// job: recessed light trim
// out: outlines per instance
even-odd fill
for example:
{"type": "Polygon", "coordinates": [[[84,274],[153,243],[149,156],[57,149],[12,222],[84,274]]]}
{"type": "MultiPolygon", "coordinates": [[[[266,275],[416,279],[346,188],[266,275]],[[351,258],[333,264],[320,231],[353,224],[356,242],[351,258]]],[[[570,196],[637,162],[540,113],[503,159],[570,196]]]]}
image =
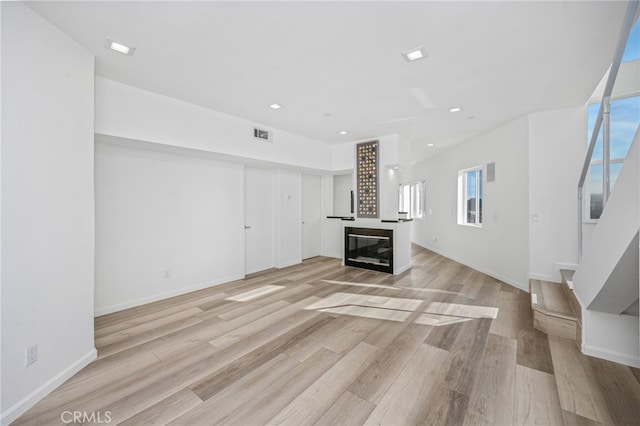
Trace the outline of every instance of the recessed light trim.
{"type": "Polygon", "coordinates": [[[132,56],[135,50],[135,47],[128,46],[122,43],[106,38],[104,44],[107,49],[123,54],[128,56],[132,56]]]}
{"type": "Polygon", "coordinates": [[[427,146],[429,147],[433,147],[436,145],[433,143],[428,143],[427,146]]]}
{"type": "Polygon", "coordinates": [[[407,62],[412,62],[421,59],[425,58],[427,56],[426,51],[425,51],[423,46],[422,46],[406,51],[402,52],[402,56],[404,57],[407,62]]]}
{"type": "Polygon", "coordinates": [[[345,130],[343,130],[338,133],[341,135],[347,135],[349,132],[345,130]]]}
{"type": "Polygon", "coordinates": [[[274,104],[269,105],[269,109],[270,108],[274,110],[277,110],[282,108],[282,105],[276,103],[272,103],[274,104]]]}
{"type": "Polygon", "coordinates": [[[457,107],[453,107],[449,108],[449,112],[453,113],[462,111],[463,107],[461,106],[455,106],[457,107]]]}

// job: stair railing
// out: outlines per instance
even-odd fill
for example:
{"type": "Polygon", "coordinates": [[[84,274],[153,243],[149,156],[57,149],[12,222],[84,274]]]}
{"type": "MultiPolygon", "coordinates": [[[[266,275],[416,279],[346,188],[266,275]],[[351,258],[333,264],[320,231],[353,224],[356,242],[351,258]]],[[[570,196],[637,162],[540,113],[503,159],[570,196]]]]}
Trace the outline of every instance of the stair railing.
{"type": "Polygon", "coordinates": [[[583,214],[584,210],[583,199],[583,192],[584,186],[592,160],[593,154],[601,126],[603,135],[603,165],[602,169],[603,177],[603,194],[602,198],[603,210],[610,193],[610,100],[629,35],[638,11],[639,0],[631,0],[628,5],[625,16],[618,40],[598,112],[586,156],[580,176],[578,187],[578,234],[579,238],[578,247],[579,258],[582,258],[583,234],[583,214]]]}

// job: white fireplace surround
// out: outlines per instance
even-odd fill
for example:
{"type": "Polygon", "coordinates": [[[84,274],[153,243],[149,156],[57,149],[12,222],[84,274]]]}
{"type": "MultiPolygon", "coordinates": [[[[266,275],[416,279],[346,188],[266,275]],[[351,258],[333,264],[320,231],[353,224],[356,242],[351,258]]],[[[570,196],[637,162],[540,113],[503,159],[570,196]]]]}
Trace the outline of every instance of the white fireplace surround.
{"type": "MultiPolygon", "coordinates": [[[[411,232],[411,222],[383,222],[378,219],[357,219],[350,221],[342,221],[342,231],[341,235],[344,235],[345,228],[349,227],[356,228],[382,229],[393,230],[393,274],[398,275],[406,271],[411,268],[411,242],[410,238],[411,232]]],[[[342,238],[343,250],[342,264],[344,265],[344,255],[345,251],[344,242],[344,238],[342,238]]]]}

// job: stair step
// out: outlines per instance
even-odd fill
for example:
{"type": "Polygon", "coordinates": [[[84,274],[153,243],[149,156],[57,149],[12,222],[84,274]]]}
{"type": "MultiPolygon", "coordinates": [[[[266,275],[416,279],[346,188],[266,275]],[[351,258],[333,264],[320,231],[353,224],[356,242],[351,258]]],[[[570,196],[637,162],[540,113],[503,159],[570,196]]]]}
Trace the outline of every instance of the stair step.
{"type": "Polygon", "coordinates": [[[564,283],[566,283],[570,290],[574,290],[573,283],[573,276],[575,272],[574,270],[562,269],[560,269],[561,276],[564,283]]]}
{"type": "Polygon", "coordinates": [[[554,283],[538,280],[530,280],[530,288],[535,328],[548,334],[570,339],[575,340],[579,339],[580,324],[565,292],[562,284],[554,283]]]}
{"type": "Polygon", "coordinates": [[[581,306],[574,292],[573,277],[575,270],[560,269],[561,274],[564,285],[563,289],[566,295],[575,317],[577,318],[579,324],[581,325],[582,321],[582,311],[581,306]]]}

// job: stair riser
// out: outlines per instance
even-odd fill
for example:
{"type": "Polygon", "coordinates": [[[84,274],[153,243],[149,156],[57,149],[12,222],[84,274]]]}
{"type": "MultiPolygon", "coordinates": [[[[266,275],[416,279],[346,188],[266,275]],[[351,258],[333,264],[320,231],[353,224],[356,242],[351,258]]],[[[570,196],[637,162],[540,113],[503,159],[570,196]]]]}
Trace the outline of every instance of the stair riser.
{"type": "Polygon", "coordinates": [[[533,313],[534,327],[537,329],[547,334],[572,340],[577,340],[578,326],[576,321],[550,316],[536,310],[533,313]]]}
{"type": "Polygon", "coordinates": [[[577,299],[573,290],[571,290],[564,279],[562,285],[563,291],[566,296],[569,303],[570,304],[574,314],[576,317],[579,324],[583,323],[582,322],[582,314],[581,307],[577,299]]]}

